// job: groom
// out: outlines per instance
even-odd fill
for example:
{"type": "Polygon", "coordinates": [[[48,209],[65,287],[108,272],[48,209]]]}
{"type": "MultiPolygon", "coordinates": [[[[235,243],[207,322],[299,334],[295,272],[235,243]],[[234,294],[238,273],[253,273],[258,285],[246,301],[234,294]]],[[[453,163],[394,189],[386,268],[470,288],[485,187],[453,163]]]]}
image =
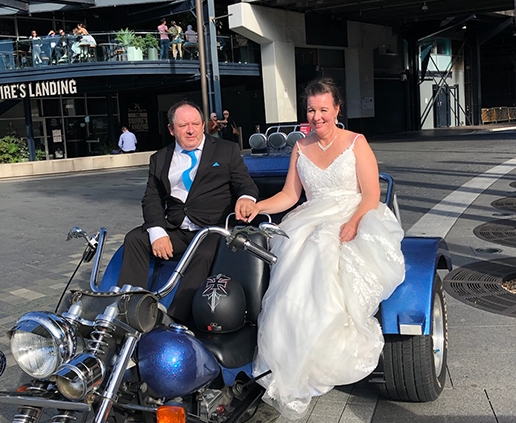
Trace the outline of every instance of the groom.
{"type": "MultiPolygon", "coordinates": [[[[151,156],[148,182],[142,202],[144,224],[130,231],[125,237],[122,264],[117,286],[128,284],[146,288],[150,263],[150,254],[165,260],[185,251],[199,229],[206,226],[223,224],[227,215],[234,210],[237,219],[243,220],[251,214],[259,191],[252,180],[242,159],[238,146],[234,143],[206,135],[203,113],[195,103],[183,101],[172,106],[168,112],[169,130],[175,141],[151,156]]],[[[197,289],[207,277],[215,254],[219,236],[212,234],[203,241],[186,270],[168,312],[176,320],[185,323],[190,319],[192,299],[197,289]]]]}

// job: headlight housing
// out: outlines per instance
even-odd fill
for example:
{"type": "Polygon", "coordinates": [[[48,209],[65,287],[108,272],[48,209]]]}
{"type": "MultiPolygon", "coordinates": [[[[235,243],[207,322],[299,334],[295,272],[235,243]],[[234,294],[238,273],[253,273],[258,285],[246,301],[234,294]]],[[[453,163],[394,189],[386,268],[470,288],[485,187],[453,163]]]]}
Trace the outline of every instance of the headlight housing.
{"type": "Polygon", "coordinates": [[[21,317],[15,326],[8,333],[11,343],[11,351],[17,363],[23,371],[33,378],[44,379],[52,375],[60,365],[67,361],[83,348],[82,338],[78,337],[71,323],[62,317],[50,312],[30,312],[21,317]]]}

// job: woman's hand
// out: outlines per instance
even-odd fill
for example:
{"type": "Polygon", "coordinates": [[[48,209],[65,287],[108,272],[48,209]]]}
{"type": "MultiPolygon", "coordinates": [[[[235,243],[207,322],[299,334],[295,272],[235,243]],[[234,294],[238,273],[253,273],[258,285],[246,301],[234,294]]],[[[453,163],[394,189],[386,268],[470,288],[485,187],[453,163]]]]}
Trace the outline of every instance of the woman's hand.
{"type": "Polygon", "coordinates": [[[343,242],[347,242],[352,240],[356,237],[358,224],[356,224],[351,222],[347,222],[340,226],[340,241],[343,242]]]}
{"type": "Polygon", "coordinates": [[[257,202],[256,204],[254,204],[253,210],[252,210],[247,219],[247,222],[251,222],[260,212],[261,210],[257,202]]]}

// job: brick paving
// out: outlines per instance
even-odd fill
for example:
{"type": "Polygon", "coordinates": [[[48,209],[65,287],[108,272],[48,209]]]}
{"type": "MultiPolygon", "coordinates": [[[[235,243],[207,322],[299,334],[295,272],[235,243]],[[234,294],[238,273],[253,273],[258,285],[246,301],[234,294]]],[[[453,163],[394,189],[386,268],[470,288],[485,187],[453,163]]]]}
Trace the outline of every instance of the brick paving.
{"type": "MultiPolygon", "coordinates": [[[[8,356],[8,368],[0,380],[0,389],[12,389],[25,378],[13,363],[5,334],[23,313],[33,310],[53,310],[62,291],[79,260],[83,246],[80,240],[65,242],[67,231],[77,225],[92,233],[102,225],[109,230],[104,265],[121,243],[126,232],[141,222],[140,200],[145,187],[147,168],[129,169],[0,181],[0,213],[2,217],[0,252],[0,348],[8,356]]],[[[450,346],[449,375],[444,392],[436,402],[424,404],[396,403],[379,398],[365,383],[335,389],[328,394],[313,401],[310,414],[301,423],[388,422],[459,423],[480,422],[501,423],[510,422],[516,413],[511,396],[516,388],[511,376],[514,324],[512,319],[485,313],[449,299],[450,346]]],[[[456,137],[376,140],[371,143],[380,163],[380,170],[391,174],[396,180],[403,222],[406,230],[420,220],[434,205],[475,176],[514,157],[514,134],[479,137],[456,137]]],[[[470,207],[447,238],[456,266],[478,258],[471,255],[471,246],[476,244],[469,232],[474,225],[461,226],[462,222],[485,219],[487,206],[480,202],[470,207]]],[[[262,404],[252,423],[286,423],[272,408],[262,404]]],[[[14,413],[13,407],[0,405],[0,423],[10,422],[14,413]]],[[[75,277],[82,285],[88,285],[90,265],[86,265],[75,277]]],[[[507,188],[500,185],[494,192],[495,197],[507,195],[507,188]]],[[[508,174],[507,179],[514,180],[516,176],[508,174]]]]}

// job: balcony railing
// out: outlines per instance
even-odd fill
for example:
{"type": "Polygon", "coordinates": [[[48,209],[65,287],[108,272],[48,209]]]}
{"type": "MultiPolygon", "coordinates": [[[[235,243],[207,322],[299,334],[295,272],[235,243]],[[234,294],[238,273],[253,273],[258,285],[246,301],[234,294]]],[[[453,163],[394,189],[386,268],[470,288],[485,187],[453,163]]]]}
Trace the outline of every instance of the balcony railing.
{"type": "MultiPolygon", "coordinates": [[[[116,32],[103,32],[80,36],[68,35],[49,38],[34,39],[0,36],[0,72],[9,71],[14,71],[25,68],[35,68],[51,66],[73,65],[79,63],[103,61],[118,61],[159,60],[159,46],[156,52],[145,48],[133,54],[132,49],[122,46],[116,39],[116,32]]],[[[234,36],[217,36],[218,63],[258,63],[260,55],[258,45],[249,40],[234,36]]],[[[183,48],[183,60],[198,60],[198,52],[195,46],[188,48],[183,48]]],[[[159,44],[159,34],[155,32],[150,32],[156,39],[159,44]]],[[[146,36],[147,32],[137,32],[136,35],[146,36]]]]}

